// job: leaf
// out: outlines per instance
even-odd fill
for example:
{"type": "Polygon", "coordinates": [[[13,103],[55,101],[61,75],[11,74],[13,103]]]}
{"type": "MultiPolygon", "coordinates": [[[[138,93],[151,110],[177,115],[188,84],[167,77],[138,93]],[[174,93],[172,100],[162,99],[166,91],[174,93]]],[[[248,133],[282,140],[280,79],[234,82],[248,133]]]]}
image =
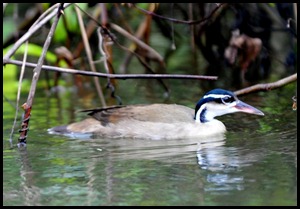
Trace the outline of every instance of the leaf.
{"type": "MultiPolygon", "coordinates": [[[[28,46],[28,50],[27,55],[30,56],[36,57],[40,57],[41,53],[42,53],[43,47],[40,46],[35,44],[29,43],[28,46]]],[[[45,58],[47,62],[51,63],[55,63],[57,59],[57,58],[56,54],[52,53],[53,52],[48,51],[45,58]]],[[[15,54],[22,55],[25,53],[25,44],[22,44],[15,53],[15,54]]],[[[67,63],[65,61],[61,60],[58,65],[58,66],[62,67],[66,67],[67,65],[67,63]]],[[[11,44],[10,46],[6,48],[3,50],[3,54],[7,54],[6,53],[12,46],[11,44]]],[[[13,57],[12,58],[13,60],[13,57]]]]}

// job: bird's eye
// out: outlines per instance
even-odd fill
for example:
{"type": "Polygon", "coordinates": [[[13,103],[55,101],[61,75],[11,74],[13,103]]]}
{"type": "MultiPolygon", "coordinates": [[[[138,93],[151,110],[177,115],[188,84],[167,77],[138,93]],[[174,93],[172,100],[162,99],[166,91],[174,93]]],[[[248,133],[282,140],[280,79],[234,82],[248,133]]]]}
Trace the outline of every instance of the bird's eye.
{"type": "Polygon", "coordinates": [[[225,96],[227,97],[221,98],[221,101],[225,104],[229,104],[234,101],[234,98],[230,96],[225,96]]]}

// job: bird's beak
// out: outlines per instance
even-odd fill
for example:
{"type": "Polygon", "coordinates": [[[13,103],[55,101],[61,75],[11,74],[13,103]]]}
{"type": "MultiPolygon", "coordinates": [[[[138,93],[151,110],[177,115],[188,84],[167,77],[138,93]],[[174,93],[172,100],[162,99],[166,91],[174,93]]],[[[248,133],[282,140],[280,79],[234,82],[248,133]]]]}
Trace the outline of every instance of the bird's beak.
{"type": "Polygon", "coordinates": [[[264,113],[263,112],[257,109],[252,106],[245,103],[239,100],[235,106],[234,106],[239,112],[250,113],[248,114],[262,115],[263,117],[264,113]]]}

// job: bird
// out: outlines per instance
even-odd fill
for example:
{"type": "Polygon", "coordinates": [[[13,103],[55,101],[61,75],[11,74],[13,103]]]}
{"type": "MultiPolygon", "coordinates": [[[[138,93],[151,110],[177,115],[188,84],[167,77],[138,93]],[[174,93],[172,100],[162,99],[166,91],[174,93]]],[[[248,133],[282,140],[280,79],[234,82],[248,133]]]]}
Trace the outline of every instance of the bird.
{"type": "Polygon", "coordinates": [[[225,125],[215,117],[233,113],[240,112],[262,116],[265,114],[256,108],[238,99],[234,93],[228,90],[218,88],[209,91],[197,102],[194,109],[180,104],[165,104],[161,103],[147,104],[140,104],[120,105],[82,110],[79,112],[86,112],[89,117],[81,121],[72,123],[67,125],[58,126],[48,129],[49,133],[53,134],[76,135],[76,134],[97,137],[120,138],[149,139],[153,140],[172,139],[197,138],[210,137],[214,135],[223,134],[227,131],[225,125]]]}

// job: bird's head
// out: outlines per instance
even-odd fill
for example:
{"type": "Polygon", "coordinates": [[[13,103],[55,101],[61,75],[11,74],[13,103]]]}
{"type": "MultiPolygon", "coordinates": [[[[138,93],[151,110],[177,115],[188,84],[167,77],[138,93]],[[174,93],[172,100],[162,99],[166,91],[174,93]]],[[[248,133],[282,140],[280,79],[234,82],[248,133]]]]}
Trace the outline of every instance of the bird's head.
{"type": "Polygon", "coordinates": [[[255,108],[254,107],[243,102],[236,97],[233,92],[222,89],[215,89],[206,93],[197,103],[195,109],[195,115],[194,117],[195,121],[203,123],[208,122],[214,119],[214,117],[223,115],[237,112],[241,112],[258,115],[263,115],[265,114],[261,111],[255,108]]]}

